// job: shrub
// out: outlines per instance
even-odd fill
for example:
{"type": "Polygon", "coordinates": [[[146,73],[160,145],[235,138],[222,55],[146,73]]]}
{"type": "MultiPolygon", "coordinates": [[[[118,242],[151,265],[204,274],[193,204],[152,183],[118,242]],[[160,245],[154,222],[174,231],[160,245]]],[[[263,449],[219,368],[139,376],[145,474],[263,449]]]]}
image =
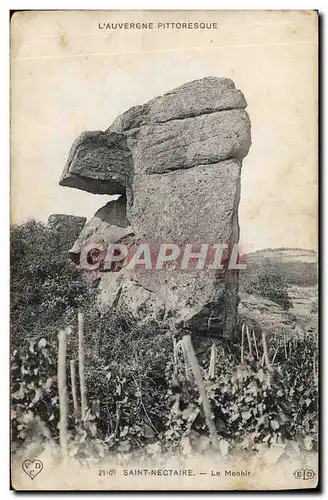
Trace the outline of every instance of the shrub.
{"type": "Polygon", "coordinates": [[[49,335],[54,334],[59,328],[66,326],[72,319],[77,307],[91,300],[92,293],[81,273],[70,261],[68,257],[68,243],[61,233],[52,229],[40,222],[31,220],[23,224],[12,226],[11,231],[10,251],[11,255],[10,310],[11,322],[11,346],[17,348],[24,338],[32,338],[36,335],[39,339],[42,332],[49,335]]]}
{"type": "MultiPolygon", "coordinates": [[[[174,363],[171,336],[164,333],[157,336],[150,332],[133,331],[115,336],[113,331],[107,336],[100,353],[90,347],[99,333],[92,329],[86,335],[86,380],[89,411],[86,423],[74,422],[70,383],[68,383],[69,409],[70,454],[85,461],[89,455],[100,458],[108,453],[131,457],[139,453],[187,453],[192,449],[202,453],[210,450],[210,441],[198,392],[191,373],[187,377],[183,358],[179,357],[178,363],[174,363]]],[[[208,378],[209,352],[205,353],[201,368],[221,445],[225,451],[244,449],[255,452],[263,446],[272,446],[301,438],[311,443],[311,449],[315,450],[317,446],[318,387],[316,378],[317,348],[312,338],[306,337],[292,343],[287,359],[282,346],[276,357],[273,369],[261,366],[261,361],[246,357],[242,364],[236,355],[218,350],[215,377],[208,378]]],[[[56,375],[57,347],[41,339],[38,343],[22,345],[19,353],[15,350],[12,357],[12,436],[17,446],[25,445],[35,432],[43,439],[51,439],[58,444],[58,424],[59,414],[56,375]]],[[[269,347],[269,355],[272,360],[275,347],[273,338],[269,347]]],[[[74,356],[74,346],[69,344],[70,356],[74,356]]],[[[69,373],[69,360],[67,360],[67,373],[69,373]]]]}
{"type": "Polygon", "coordinates": [[[25,341],[21,346],[20,350],[14,349],[11,356],[11,407],[12,439],[16,446],[29,443],[37,436],[41,439],[57,438],[57,427],[59,416],[58,393],[56,375],[57,350],[55,344],[47,342],[43,337],[38,341],[25,341]]]}
{"type": "Polygon", "coordinates": [[[240,273],[241,289],[247,293],[256,294],[268,299],[276,303],[286,310],[290,309],[292,306],[291,300],[289,298],[287,290],[287,286],[283,278],[275,266],[273,266],[269,259],[264,259],[262,263],[255,266],[251,266],[245,271],[240,273]]]}
{"type": "MultiPolygon", "coordinates": [[[[89,455],[100,459],[108,452],[124,456],[141,453],[187,453],[193,448],[200,452],[208,451],[210,443],[197,389],[191,374],[186,369],[181,351],[174,359],[171,334],[154,327],[136,325],[127,314],[114,308],[102,312],[95,307],[94,295],[78,270],[70,264],[67,254],[67,242],[62,235],[35,221],[12,228],[11,251],[12,266],[11,280],[12,353],[11,362],[12,415],[12,440],[18,448],[36,439],[58,441],[58,426],[59,415],[57,382],[58,330],[71,325],[72,333],[68,336],[67,373],[69,401],[69,454],[85,461],[89,455]],[[77,307],[83,307],[85,318],[85,370],[88,404],[88,419],[84,422],[74,419],[69,373],[69,359],[78,359],[77,332],[77,307]]],[[[281,348],[277,352],[274,338],[268,339],[270,360],[276,353],[274,369],[262,367],[259,360],[247,358],[241,364],[235,349],[218,351],[215,376],[208,377],[209,359],[208,341],[193,342],[203,354],[198,356],[209,399],[211,403],[215,425],[224,451],[235,448],[256,451],[262,445],[268,446],[298,438],[309,439],[313,450],[317,445],[317,346],[312,338],[306,337],[290,343],[286,352],[281,348]]],[[[245,291],[258,294],[276,302],[286,309],[291,306],[283,279],[267,261],[255,271],[243,278],[242,286],[245,291]]]]}
{"type": "MultiPolygon", "coordinates": [[[[249,357],[242,363],[232,354],[217,355],[217,371],[214,378],[208,379],[208,362],[202,370],[215,424],[224,454],[229,450],[241,450],[258,451],[264,446],[284,445],[287,441],[301,439],[310,443],[309,448],[316,451],[318,440],[317,416],[318,412],[318,387],[313,368],[313,360],[317,358],[317,349],[311,337],[297,341],[287,360],[281,348],[281,354],[277,356],[274,367],[263,367],[260,361],[249,357]]],[[[202,409],[195,386],[186,382],[182,371],[178,376],[184,380],[185,391],[177,400],[172,391],[168,390],[168,405],[170,409],[163,439],[164,448],[168,451],[183,451],[190,446],[199,452],[209,451],[210,445],[202,409]]],[[[269,350],[271,358],[276,346],[272,344],[269,350]]]]}

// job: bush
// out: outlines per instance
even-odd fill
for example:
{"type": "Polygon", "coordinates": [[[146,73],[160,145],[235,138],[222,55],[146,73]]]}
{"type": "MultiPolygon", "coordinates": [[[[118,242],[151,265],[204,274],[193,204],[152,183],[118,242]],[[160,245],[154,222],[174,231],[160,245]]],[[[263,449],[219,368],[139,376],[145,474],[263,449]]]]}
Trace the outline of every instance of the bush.
{"type": "Polygon", "coordinates": [[[20,350],[14,349],[11,356],[11,407],[12,439],[16,446],[32,442],[36,435],[41,439],[58,439],[57,432],[57,426],[59,418],[58,392],[56,374],[57,349],[55,344],[47,342],[43,337],[38,342],[32,341],[22,343],[20,350]]]}
{"type": "MultiPolygon", "coordinates": [[[[80,272],[68,261],[67,243],[60,234],[37,222],[31,221],[12,230],[11,249],[12,268],[11,277],[12,352],[11,363],[12,417],[12,438],[16,447],[23,447],[35,439],[59,442],[58,425],[59,415],[57,382],[58,330],[63,327],[71,326],[67,349],[67,374],[69,401],[69,454],[81,460],[100,459],[108,452],[123,457],[145,453],[188,453],[192,448],[203,454],[211,447],[197,389],[191,374],[186,369],[182,352],[174,358],[171,334],[157,328],[137,326],[124,312],[113,309],[101,311],[95,307],[95,298],[80,272]],[[77,307],[83,307],[85,319],[85,372],[89,415],[84,423],[74,418],[69,373],[69,360],[78,358],[77,325],[77,307]]],[[[290,343],[286,352],[281,347],[277,352],[273,337],[268,340],[270,360],[276,353],[274,369],[262,367],[259,360],[248,358],[241,364],[235,349],[226,353],[219,347],[214,376],[209,377],[209,341],[198,341],[198,357],[213,413],[214,421],[224,452],[235,448],[256,451],[261,445],[270,446],[300,437],[311,442],[311,449],[315,449],[317,441],[317,347],[312,338],[306,337],[290,343]]],[[[264,262],[263,266],[243,280],[242,288],[250,293],[256,293],[276,302],[287,309],[290,304],[283,280],[268,262],[264,262]]]]}
{"type": "Polygon", "coordinates": [[[240,282],[241,290],[251,294],[256,294],[272,301],[276,303],[286,310],[290,309],[292,307],[292,303],[288,295],[287,286],[283,278],[275,266],[273,266],[269,259],[264,259],[262,263],[255,266],[249,266],[246,271],[240,273],[240,282]]]}
{"type": "MultiPolygon", "coordinates": [[[[202,371],[219,439],[221,451],[224,455],[230,452],[244,450],[259,452],[264,448],[278,445],[282,447],[291,440],[302,442],[307,451],[316,451],[318,444],[318,429],[317,425],[318,405],[318,387],[313,362],[317,357],[317,349],[311,337],[293,343],[293,348],[286,360],[283,348],[276,357],[274,367],[262,367],[261,362],[253,358],[246,358],[241,364],[233,354],[219,354],[217,358],[217,372],[211,380],[208,375],[208,361],[202,371]]],[[[171,410],[168,416],[167,429],[163,437],[164,449],[185,452],[189,452],[191,448],[200,453],[210,452],[210,444],[202,408],[198,400],[198,394],[194,386],[185,382],[186,392],[177,399],[171,394],[171,410]]],[[[273,341],[269,351],[271,360],[276,349],[273,341]]],[[[184,378],[183,371],[178,376],[184,378]]]]}
{"type": "MultiPolygon", "coordinates": [[[[186,454],[192,450],[202,453],[210,451],[210,441],[198,392],[191,373],[187,377],[183,358],[180,353],[177,364],[173,358],[172,340],[169,334],[137,331],[123,332],[103,329],[104,341],[100,351],[93,348],[100,332],[92,328],[92,317],[86,324],[86,380],[89,411],[87,422],[74,422],[70,383],[68,383],[69,409],[70,454],[82,460],[101,458],[108,453],[130,458],[146,453],[186,454]]],[[[261,361],[248,357],[240,364],[239,356],[218,350],[215,376],[209,377],[209,351],[202,355],[201,368],[221,445],[226,452],[241,449],[256,452],[264,446],[282,445],[290,440],[307,440],[314,451],[317,447],[318,386],[316,378],[317,348],[312,338],[306,337],[288,345],[288,358],[282,346],[278,351],[273,369],[261,366],[261,361]]],[[[58,443],[58,419],[59,415],[56,374],[57,347],[41,339],[38,343],[22,345],[19,353],[15,351],[12,358],[12,391],[13,440],[20,446],[30,440],[32,431],[58,443]]],[[[69,357],[76,357],[73,335],[69,342],[69,357]]],[[[269,347],[270,360],[276,350],[273,338],[269,347]]],[[[102,319],[110,329],[109,317],[102,319]]],[[[67,359],[67,374],[70,368],[67,359]]]]}
{"type": "Polygon", "coordinates": [[[11,231],[10,251],[11,257],[10,308],[11,324],[11,346],[17,349],[23,339],[36,337],[40,338],[41,334],[50,336],[55,334],[58,328],[66,326],[72,319],[78,306],[84,305],[91,300],[92,294],[82,274],[70,261],[68,255],[68,243],[61,233],[52,229],[40,222],[31,220],[23,224],[12,226],[11,231]]]}

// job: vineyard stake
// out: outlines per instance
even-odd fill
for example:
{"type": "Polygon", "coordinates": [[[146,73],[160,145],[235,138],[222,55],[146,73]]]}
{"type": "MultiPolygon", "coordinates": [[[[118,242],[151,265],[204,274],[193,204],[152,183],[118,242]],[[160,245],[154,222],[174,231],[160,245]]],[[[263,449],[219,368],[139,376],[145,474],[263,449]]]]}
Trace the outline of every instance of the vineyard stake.
{"type": "Polygon", "coordinates": [[[243,322],[242,326],[241,337],[241,363],[243,362],[244,358],[244,335],[245,325],[243,322]]]}
{"type": "Polygon", "coordinates": [[[71,385],[73,402],[74,414],[75,420],[79,419],[78,418],[78,404],[76,386],[76,373],[75,360],[70,360],[70,365],[71,385]]]}
{"type": "Polygon", "coordinates": [[[174,365],[174,369],[176,372],[178,361],[177,348],[177,344],[176,337],[174,336],[172,336],[173,346],[173,351],[174,365]]]}
{"type": "Polygon", "coordinates": [[[59,403],[60,412],[59,429],[60,448],[61,452],[62,458],[67,458],[67,398],[66,375],[66,362],[67,342],[66,335],[68,332],[67,328],[66,330],[60,330],[58,334],[58,340],[59,344],[58,351],[58,360],[57,373],[58,381],[59,403]]]}
{"type": "Polygon", "coordinates": [[[212,413],[209,401],[206,392],[202,376],[195,352],[192,343],[190,334],[184,335],[182,339],[188,361],[192,369],[193,374],[196,382],[202,404],[205,417],[205,420],[209,430],[209,433],[213,448],[219,451],[219,445],[218,438],[215,427],[212,417],[212,413]]]}
{"type": "Polygon", "coordinates": [[[248,342],[249,352],[250,358],[253,358],[252,347],[250,332],[248,327],[246,324],[246,331],[248,342]]]}
{"type": "Polygon", "coordinates": [[[210,361],[208,373],[209,379],[213,379],[215,376],[216,359],[217,355],[217,349],[215,344],[213,340],[213,342],[211,347],[210,360],[210,361]]]}
{"type": "Polygon", "coordinates": [[[84,361],[84,318],[83,313],[79,311],[78,314],[78,329],[79,351],[79,375],[80,383],[81,405],[81,418],[83,422],[85,419],[87,407],[86,390],[85,380],[84,361]]]}
{"type": "Polygon", "coordinates": [[[187,355],[186,350],[185,344],[181,341],[179,341],[183,356],[185,369],[186,380],[190,381],[191,379],[190,373],[189,371],[187,355]]]}
{"type": "Polygon", "coordinates": [[[266,366],[269,366],[270,362],[269,360],[267,344],[266,334],[263,330],[262,332],[262,336],[263,350],[263,355],[264,361],[266,366]]]}
{"type": "Polygon", "coordinates": [[[285,355],[285,359],[288,359],[287,348],[286,338],[286,334],[284,332],[284,347],[285,355]]]}
{"type": "Polygon", "coordinates": [[[259,354],[257,344],[255,333],[254,328],[252,331],[254,343],[256,354],[258,360],[259,358],[259,354]]]}
{"type": "Polygon", "coordinates": [[[273,365],[279,348],[279,346],[278,344],[275,350],[274,355],[272,359],[271,364],[273,365]]]}
{"type": "Polygon", "coordinates": [[[316,355],[314,351],[313,356],[313,373],[314,383],[317,384],[318,382],[316,367],[316,355]]]}

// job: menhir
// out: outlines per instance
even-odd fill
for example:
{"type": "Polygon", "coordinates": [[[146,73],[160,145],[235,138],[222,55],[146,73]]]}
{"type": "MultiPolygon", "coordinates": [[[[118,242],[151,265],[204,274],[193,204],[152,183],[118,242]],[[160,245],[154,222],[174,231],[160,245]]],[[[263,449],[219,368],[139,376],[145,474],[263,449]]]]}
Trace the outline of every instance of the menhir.
{"type": "MultiPolygon", "coordinates": [[[[186,244],[215,243],[223,242],[231,246],[239,241],[238,207],[240,198],[240,179],[242,160],[247,154],[251,144],[249,116],[245,110],[247,104],[241,90],[236,90],[233,81],[226,78],[207,77],[183,85],[142,105],[133,107],[118,117],[106,131],[83,132],[72,145],[60,184],[98,194],[121,195],[119,199],[108,203],[87,223],[71,251],[76,259],[89,241],[105,244],[124,242],[130,246],[148,242],[155,249],[162,243],[176,243],[183,249],[186,244]]],[[[104,307],[113,306],[128,313],[140,323],[156,322],[167,328],[184,328],[196,334],[208,332],[231,338],[236,328],[238,297],[238,271],[228,269],[228,260],[223,262],[223,268],[215,270],[190,268],[184,271],[172,265],[162,270],[128,269],[125,262],[117,269],[107,272],[98,269],[95,275],[99,281],[101,301],[104,307]]]]}

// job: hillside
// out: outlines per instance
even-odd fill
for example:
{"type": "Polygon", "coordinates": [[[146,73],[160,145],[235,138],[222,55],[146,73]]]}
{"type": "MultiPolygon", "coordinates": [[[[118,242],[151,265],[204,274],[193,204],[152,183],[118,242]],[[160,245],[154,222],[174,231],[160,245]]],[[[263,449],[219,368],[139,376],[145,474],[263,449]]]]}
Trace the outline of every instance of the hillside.
{"type": "MultiPolygon", "coordinates": [[[[301,249],[297,248],[293,249],[281,248],[276,249],[266,249],[243,255],[243,260],[247,265],[247,274],[252,272],[256,268],[262,265],[264,261],[269,260],[271,264],[275,267],[284,280],[287,285],[308,286],[316,286],[318,281],[317,258],[317,253],[313,250],[301,249]]],[[[241,274],[241,281],[242,279],[242,272],[241,274]]]]}

